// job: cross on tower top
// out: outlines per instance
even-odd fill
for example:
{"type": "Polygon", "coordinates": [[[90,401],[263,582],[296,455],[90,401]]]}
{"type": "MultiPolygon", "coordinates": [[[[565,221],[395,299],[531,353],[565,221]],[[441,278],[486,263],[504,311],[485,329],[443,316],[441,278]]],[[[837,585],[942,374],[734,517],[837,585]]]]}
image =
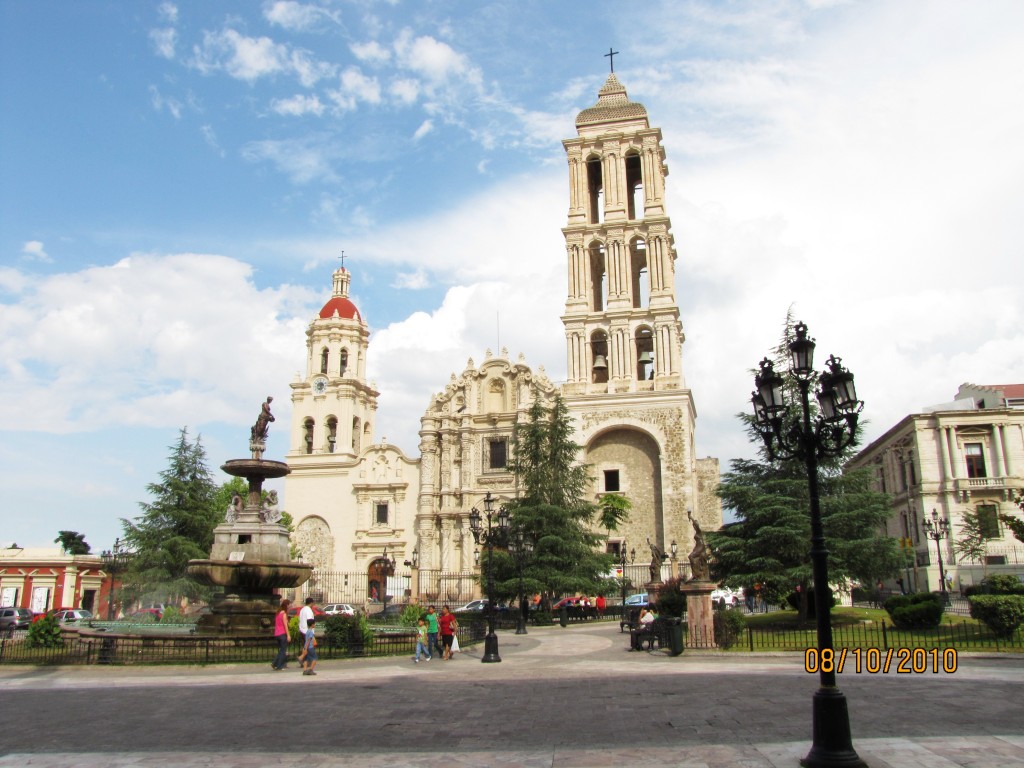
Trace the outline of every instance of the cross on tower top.
{"type": "Polygon", "coordinates": [[[343,249],[341,252],[341,256],[337,258],[339,258],[341,262],[341,268],[344,269],[345,263],[345,253],[343,249]]]}
{"type": "Polygon", "coordinates": [[[610,67],[611,73],[614,73],[614,56],[620,53],[615,51],[610,47],[609,49],[609,53],[603,55],[610,59],[610,67]]]}

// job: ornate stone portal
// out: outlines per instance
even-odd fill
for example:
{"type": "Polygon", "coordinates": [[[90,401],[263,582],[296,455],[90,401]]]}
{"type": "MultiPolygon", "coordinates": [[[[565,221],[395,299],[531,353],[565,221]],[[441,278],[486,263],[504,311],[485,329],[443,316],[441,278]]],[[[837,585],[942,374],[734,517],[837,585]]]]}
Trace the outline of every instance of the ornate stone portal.
{"type": "Polygon", "coordinates": [[[252,458],[228,460],[220,469],[233,476],[245,478],[249,484],[245,503],[237,494],[225,514],[225,522],[214,529],[214,541],[209,560],[191,560],[187,572],[202,584],[225,587],[225,595],[215,599],[211,612],[200,620],[198,627],[201,632],[244,634],[263,633],[272,628],[279,599],[273,589],[298,587],[309,579],[314,566],[291,561],[288,529],[279,523],[280,517],[275,493],[271,492],[265,503],[262,498],[262,486],[266,479],[283,477],[290,471],[286,463],[262,459],[270,423],[273,419],[268,397],[252,430],[250,447],[252,458]]]}

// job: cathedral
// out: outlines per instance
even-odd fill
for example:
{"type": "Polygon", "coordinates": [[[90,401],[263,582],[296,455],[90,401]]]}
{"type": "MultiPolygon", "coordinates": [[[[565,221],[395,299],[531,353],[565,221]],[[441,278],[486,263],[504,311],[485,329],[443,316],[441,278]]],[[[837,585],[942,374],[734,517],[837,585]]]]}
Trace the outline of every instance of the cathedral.
{"type": "Polygon", "coordinates": [[[633,503],[628,519],[608,540],[609,551],[618,552],[624,541],[644,559],[648,539],[666,553],[674,542],[684,561],[694,542],[689,510],[705,531],[720,528],[723,513],[715,491],[719,476],[718,459],[697,459],[695,437],[696,409],[682,371],[683,330],[675,292],[675,247],[664,199],[667,168],[660,129],[650,127],[646,107],[631,100],[613,72],[598,93],[597,103],[576,116],[577,137],[565,140],[569,180],[568,220],[565,228],[567,291],[564,321],[568,379],[560,384],[503,350],[452,375],[444,390],[431,396],[420,424],[419,457],[408,457],[397,447],[373,441],[378,392],[366,382],[369,326],[349,296],[351,274],[343,267],[334,273],[332,294],[307,329],[306,374],[291,384],[293,410],[284,499],[296,525],[292,544],[320,572],[344,573],[344,583],[331,586],[329,599],[364,599],[379,588],[395,593],[389,561],[412,566],[413,576],[400,586],[414,596],[438,594],[436,581],[445,574],[470,576],[479,565],[468,517],[489,492],[498,500],[516,497],[515,477],[509,470],[514,431],[536,397],[548,401],[561,393],[573,418],[582,461],[589,465],[595,503],[606,493],[621,493],[633,503]]]}

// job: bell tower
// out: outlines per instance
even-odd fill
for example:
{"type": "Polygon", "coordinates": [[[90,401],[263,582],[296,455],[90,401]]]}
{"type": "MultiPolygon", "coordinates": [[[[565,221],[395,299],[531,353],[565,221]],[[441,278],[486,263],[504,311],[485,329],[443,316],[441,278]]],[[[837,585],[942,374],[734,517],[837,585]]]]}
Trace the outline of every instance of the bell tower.
{"type": "Polygon", "coordinates": [[[567,406],[577,421],[577,436],[593,478],[595,503],[606,493],[624,494],[633,504],[627,521],[607,542],[614,553],[625,543],[638,549],[648,539],[666,552],[673,540],[685,553],[694,541],[688,511],[707,529],[718,529],[722,519],[721,504],[714,491],[718,481],[717,459],[696,459],[695,434],[696,410],[682,371],[681,349],[684,338],[675,289],[675,247],[665,200],[666,165],[661,130],[650,125],[646,107],[629,99],[626,90],[613,71],[599,91],[596,104],[580,112],[576,119],[577,137],[564,140],[569,172],[568,222],[564,229],[569,282],[563,321],[566,336],[567,380],[562,389],[567,406]]]}
{"type": "Polygon", "coordinates": [[[373,421],[379,393],[366,383],[366,355],[369,338],[369,330],[358,309],[349,298],[351,274],[343,266],[333,273],[332,295],[307,328],[307,373],[291,384],[293,412],[289,461],[296,457],[315,455],[322,457],[332,455],[351,460],[373,442],[373,421]]]}
{"type": "Polygon", "coordinates": [[[644,105],[629,101],[626,91],[613,72],[598,93],[598,102],[576,116],[577,138],[563,141],[568,156],[570,200],[567,226],[563,229],[568,259],[568,295],[563,320],[567,344],[567,393],[590,394],[678,389],[684,386],[680,356],[683,335],[674,287],[676,253],[664,201],[666,166],[660,129],[650,127],[644,105]]]}

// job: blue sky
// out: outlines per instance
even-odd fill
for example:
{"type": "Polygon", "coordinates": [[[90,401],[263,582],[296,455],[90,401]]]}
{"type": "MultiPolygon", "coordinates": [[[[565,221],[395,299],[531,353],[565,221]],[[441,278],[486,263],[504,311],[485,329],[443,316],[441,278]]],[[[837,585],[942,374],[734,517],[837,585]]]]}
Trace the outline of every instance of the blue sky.
{"type": "Polygon", "coordinates": [[[248,427],[267,393],[278,408],[267,454],[282,458],[287,450],[288,384],[304,364],[304,329],[326,296],[342,249],[353,274],[353,297],[372,327],[369,372],[382,392],[375,435],[416,454],[418,418],[451,373],[503,346],[559,381],[564,375],[564,226],[568,185],[561,139],[574,135],[574,113],[594,103],[614,45],[617,75],[666,136],[669,205],[678,250],[677,287],[685,332],[684,369],[698,408],[698,453],[728,460],[752,452],[733,416],[748,406],[751,368],[776,341],[788,306],[809,325],[823,356],[839,353],[855,372],[874,438],[907,412],[951,399],[960,383],[1022,382],[1021,245],[1024,240],[1024,7],[1016,2],[507,2],[8,2],[0,5],[0,481],[5,498],[0,543],[47,546],[61,529],[79,530],[96,549],[108,547],[162,468],[180,426],[202,435],[212,467],[245,453],[248,427]]]}

